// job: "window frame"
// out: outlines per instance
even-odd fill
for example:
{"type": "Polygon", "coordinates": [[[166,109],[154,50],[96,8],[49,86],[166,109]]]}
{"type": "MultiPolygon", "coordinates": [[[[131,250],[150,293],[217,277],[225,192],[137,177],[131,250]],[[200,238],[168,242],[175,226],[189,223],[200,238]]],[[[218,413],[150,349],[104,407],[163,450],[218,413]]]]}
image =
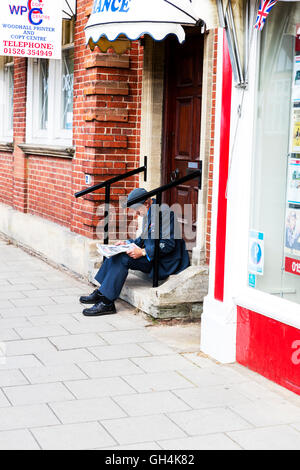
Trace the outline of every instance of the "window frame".
{"type": "MultiPolygon", "coordinates": [[[[2,111],[0,114],[0,141],[9,143],[13,142],[13,126],[11,127],[7,126],[8,120],[5,119],[5,116],[10,116],[12,112],[12,121],[13,119],[13,109],[10,109],[10,103],[11,105],[10,96],[10,87],[8,70],[11,68],[14,70],[14,61],[12,57],[10,57],[10,62],[6,62],[8,59],[7,56],[0,57],[0,83],[4,85],[0,87],[0,106],[2,107],[2,111]]],[[[14,74],[13,77],[13,88],[12,92],[14,97],[14,74]]]]}
{"type": "MultiPolygon", "coordinates": [[[[69,43],[62,45],[62,53],[61,60],[32,58],[28,59],[27,84],[26,128],[26,143],[31,144],[51,145],[72,146],[73,140],[73,125],[71,129],[63,129],[61,125],[62,119],[62,89],[63,51],[74,48],[74,42],[69,42],[69,43]],[[49,60],[48,95],[48,129],[41,129],[39,124],[40,114],[40,97],[36,90],[40,90],[40,74],[41,60],[49,60]]],[[[72,30],[70,33],[70,40],[74,41],[74,37],[72,30]]],[[[66,35],[63,27],[63,42],[64,44],[66,35]]]]}

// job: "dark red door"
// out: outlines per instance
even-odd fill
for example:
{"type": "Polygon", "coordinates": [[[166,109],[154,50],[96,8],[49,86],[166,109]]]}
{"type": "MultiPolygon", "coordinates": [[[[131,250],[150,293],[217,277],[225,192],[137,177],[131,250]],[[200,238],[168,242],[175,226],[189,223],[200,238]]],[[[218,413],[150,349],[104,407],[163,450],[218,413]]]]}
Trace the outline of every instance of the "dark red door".
{"type": "MultiPolygon", "coordinates": [[[[203,57],[203,35],[194,31],[186,36],[186,40],[181,46],[175,38],[168,39],[166,46],[166,68],[164,145],[164,183],[177,179],[199,168],[200,160],[200,138],[201,116],[203,57]]],[[[184,237],[188,243],[188,248],[191,249],[195,245],[196,237],[197,206],[198,198],[198,181],[191,181],[186,184],[176,187],[166,195],[166,202],[170,205],[177,204],[177,214],[182,225],[184,237]]]]}

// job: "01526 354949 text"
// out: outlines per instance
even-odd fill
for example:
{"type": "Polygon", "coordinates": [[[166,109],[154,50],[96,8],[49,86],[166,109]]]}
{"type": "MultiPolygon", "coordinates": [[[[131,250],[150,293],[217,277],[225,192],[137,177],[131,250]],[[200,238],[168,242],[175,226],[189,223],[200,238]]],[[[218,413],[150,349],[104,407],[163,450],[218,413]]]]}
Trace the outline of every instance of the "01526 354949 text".
{"type": "Polygon", "coordinates": [[[15,55],[24,55],[26,54],[30,56],[50,57],[53,55],[52,51],[39,50],[35,50],[29,49],[26,51],[25,49],[9,48],[4,48],[4,54],[15,55]]]}
{"type": "Polygon", "coordinates": [[[51,57],[53,54],[52,49],[53,51],[53,45],[48,43],[29,42],[17,41],[7,41],[3,41],[4,46],[3,50],[4,54],[17,55],[23,55],[45,57],[51,57]]]}

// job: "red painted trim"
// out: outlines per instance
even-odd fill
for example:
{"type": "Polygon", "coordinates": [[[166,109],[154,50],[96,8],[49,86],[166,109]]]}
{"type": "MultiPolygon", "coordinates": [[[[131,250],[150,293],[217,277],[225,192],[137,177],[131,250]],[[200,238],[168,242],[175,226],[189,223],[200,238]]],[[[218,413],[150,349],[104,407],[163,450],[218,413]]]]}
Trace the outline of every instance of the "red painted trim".
{"type": "Polygon", "coordinates": [[[290,390],[300,395],[300,330],[244,308],[237,307],[237,362],[290,390]]]}
{"type": "Polygon", "coordinates": [[[223,72],[221,121],[220,150],[219,177],[218,210],[217,223],[216,246],[215,282],[215,299],[223,302],[224,296],[225,257],[226,243],[227,204],[226,192],[228,177],[229,163],[230,141],[231,104],[232,88],[232,69],[230,59],[226,34],[224,29],[223,52],[223,72]]]}
{"type": "Polygon", "coordinates": [[[285,271],[292,274],[300,276],[300,260],[287,257],[285,259],[285,271]]]}

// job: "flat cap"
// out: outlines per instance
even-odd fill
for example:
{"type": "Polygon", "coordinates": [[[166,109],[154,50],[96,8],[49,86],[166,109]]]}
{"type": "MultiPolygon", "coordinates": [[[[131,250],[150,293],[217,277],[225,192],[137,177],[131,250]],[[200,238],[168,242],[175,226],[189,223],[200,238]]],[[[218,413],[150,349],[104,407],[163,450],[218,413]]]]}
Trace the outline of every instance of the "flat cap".
{"type": "MultiPolygon", "coordinates": [[[[144,195],[148,195],[147,194],[147,191],[143,188],[137,188],[130,192],[127,199],[126,206],[127,208],[127,204],[134,200],[135,199],[144,195]]],[[[145,198],[138,203],[131,206],[129,207],[133,209],[138,209],[140,205],[144,204],[144,202],[148,199],[147,196],[145,198]]]]}

